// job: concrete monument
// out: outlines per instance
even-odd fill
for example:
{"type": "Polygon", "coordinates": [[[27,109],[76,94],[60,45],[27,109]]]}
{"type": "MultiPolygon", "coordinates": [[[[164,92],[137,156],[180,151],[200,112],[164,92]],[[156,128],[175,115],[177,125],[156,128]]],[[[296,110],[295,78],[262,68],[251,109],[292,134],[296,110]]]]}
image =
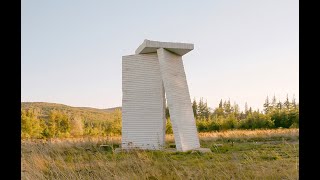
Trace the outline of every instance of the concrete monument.
{"type": "Polygon", "coordinates": [[[137,49],[134,55],[122,56],[122,90],[123,94],[122,105],[122,149],[129,149],[133,148],[146,149],[155,149],[153,150],[163,149],[165,142],[165,126],[166,122],[165,113],[166,102],[165,98],[166,96],[170,114],[177,151],[186,151],[200,148],[200,145],[193,113],[189,91],[183,64],[182,56],[194,49],[194,45],[187,43],[178,43],[145,40],[137,49]]]}

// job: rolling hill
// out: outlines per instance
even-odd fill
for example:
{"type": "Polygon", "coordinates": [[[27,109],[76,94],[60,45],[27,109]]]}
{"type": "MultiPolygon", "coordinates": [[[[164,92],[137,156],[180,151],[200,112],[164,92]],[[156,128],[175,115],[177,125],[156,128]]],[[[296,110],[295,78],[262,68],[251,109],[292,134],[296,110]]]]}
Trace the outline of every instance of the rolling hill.
{"type": "Polygon", "coordinates": [[[105,109],[101,109],[88,107],[74,107],[62,104],[55,103],[41,102],[21,102],[21,108],[22,110],[33,109],[38,109],[40,112],[40,117],[46,119],[52,110],[63,111],[69,114],[74,115],[79,115],[85,120],[111,120],[114,112],[117,110],[121,111],[121,107],[117,107],[105,109]]]}

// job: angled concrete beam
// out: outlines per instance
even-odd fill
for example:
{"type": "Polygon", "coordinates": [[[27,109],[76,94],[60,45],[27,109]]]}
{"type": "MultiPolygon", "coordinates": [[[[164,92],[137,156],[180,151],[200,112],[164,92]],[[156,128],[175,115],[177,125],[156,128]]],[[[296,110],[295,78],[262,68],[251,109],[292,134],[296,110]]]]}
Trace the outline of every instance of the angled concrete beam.
{"type": "Polygon", "coordinates": [[[172,124],[177,151],[186,151],[198,148],[200,148],[200,145],[194,116],[192,108],[190,96],[185,73],[182,58],[182,56],[173,53],[163,48],[159,48],[157,51],[160,66],[160,70],[162,78],[167,99],[168,106],[170,113],[170,117],[172,124]]]}

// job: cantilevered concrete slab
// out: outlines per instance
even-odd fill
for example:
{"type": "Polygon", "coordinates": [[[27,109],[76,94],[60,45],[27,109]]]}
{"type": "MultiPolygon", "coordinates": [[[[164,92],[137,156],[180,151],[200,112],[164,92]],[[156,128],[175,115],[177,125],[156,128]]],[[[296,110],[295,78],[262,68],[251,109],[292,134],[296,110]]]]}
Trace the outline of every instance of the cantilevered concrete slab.
{"type": "Polygon", "coordinates": [[[135,52],[135,54],[141,54],[152,53],[156,53],[158,48],[163,48],[178,55],[182,56],[194,49],[194,45],[189,43],[168,42],[153,41],[149,40],[148,40],[146,39],[137,49],[135,52]]]}

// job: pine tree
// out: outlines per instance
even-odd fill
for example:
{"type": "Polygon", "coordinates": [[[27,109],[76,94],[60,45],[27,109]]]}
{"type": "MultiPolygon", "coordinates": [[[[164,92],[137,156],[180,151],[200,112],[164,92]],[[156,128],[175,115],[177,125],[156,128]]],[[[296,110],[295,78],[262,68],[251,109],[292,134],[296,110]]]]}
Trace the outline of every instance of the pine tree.
{"type": "Polygon", "coordinates": [[[265,113],[266,114],[267,114],[271,111],[269,111],[270,109],[270,105],[268,96],[267,95],[267,99],[266,99],[264,104],[263,105],[264,109],[263,109],[265,113]]]}
{"type": "Polygon", "coordinates": [[[272,100],[272,104],[270,109],[271,111],[275,110],[277,105],[277,101],[275,95],[274,95],[272,100]]]}
{"type": "Polygon", "coordinates": [[[239,105],[235,102],[234,101],[233,109],[234,109],[233,113],[235,117],[239,120],[240,118],[240,114],[239,105]]]}
{"type": "Polygon", "coordinates": [[[290,109],[290,104],[288,96],[288,95],[287,93],[286,100],[283,104],[287,111],[288,110],[290,109]]]}
{"type": "Polygon", "coordinates": [[[207,105],[207,101],[205,102],[204,102],[202,97],[201,97],[199,102],[198,105],[198,115],[199,119],[205,120],[204,119],[208,120],[210,115],[210,111],[207,105]]]}
{"type": "Polygon", "coordinates": [[[245,104],[245,115],[248,115],[248,106],[246,101],[245,104]]]}
{"type": "Polygon", "coordinates": [[[198,115],[199,119],[204,119],[205,117],[205,105],[203,101],[203,98],[201,97],[199,102],[198,105],[198,115]]]}
{"type": "Polygon", "coordinates": [[[212,116],[213,118],[216,117],[220,117],[220,116],[224,117],[225,116],[223,106],[222,99],[221,99],[217,108],[214,109],[212,116]]]}
{"type": "Polygon", "coordinates": [[[223,108],[222,98],[219,103],[219,108],[223,108]]]}
{"type": "Polygon", "coordinates": [[[282,110],[282,103],[280,101],[280,99],[277,105],[277,110],[280,111],[282,110]]]}
{"type": "Polygon", "coordinates": [[[232,110],[231,109],[230,99],[229,100],[224,102],[223,107],[226,115],[232,114],[231,113],[232,110]]]}
{"type": "Polygon", "coordinates": [[[292,103],[290,104],[292,104],[292,108],[295,109],[297,109],[297,105],[295,99],[295,95],[293,95],[292,103]]]}
{"type": "Polygon", "coordinates": [[[198,116],[198,111],[197,113],[198,109],[198,107],[195,97],[192,104],[193,114],[194,112],[194,117],[197,118],[198,116]]]}
{"type": "Polygon", "coordinates": [[[252,108],[250,107],[248,111],[249,114],[252,114],[252,108]]]}
{"type": "Polygon", "coordinates": [[[204,118],[208,120],[210,115],[210,111],[208,106],[207,103],[207,99],[204,105],[204,118]]]}

